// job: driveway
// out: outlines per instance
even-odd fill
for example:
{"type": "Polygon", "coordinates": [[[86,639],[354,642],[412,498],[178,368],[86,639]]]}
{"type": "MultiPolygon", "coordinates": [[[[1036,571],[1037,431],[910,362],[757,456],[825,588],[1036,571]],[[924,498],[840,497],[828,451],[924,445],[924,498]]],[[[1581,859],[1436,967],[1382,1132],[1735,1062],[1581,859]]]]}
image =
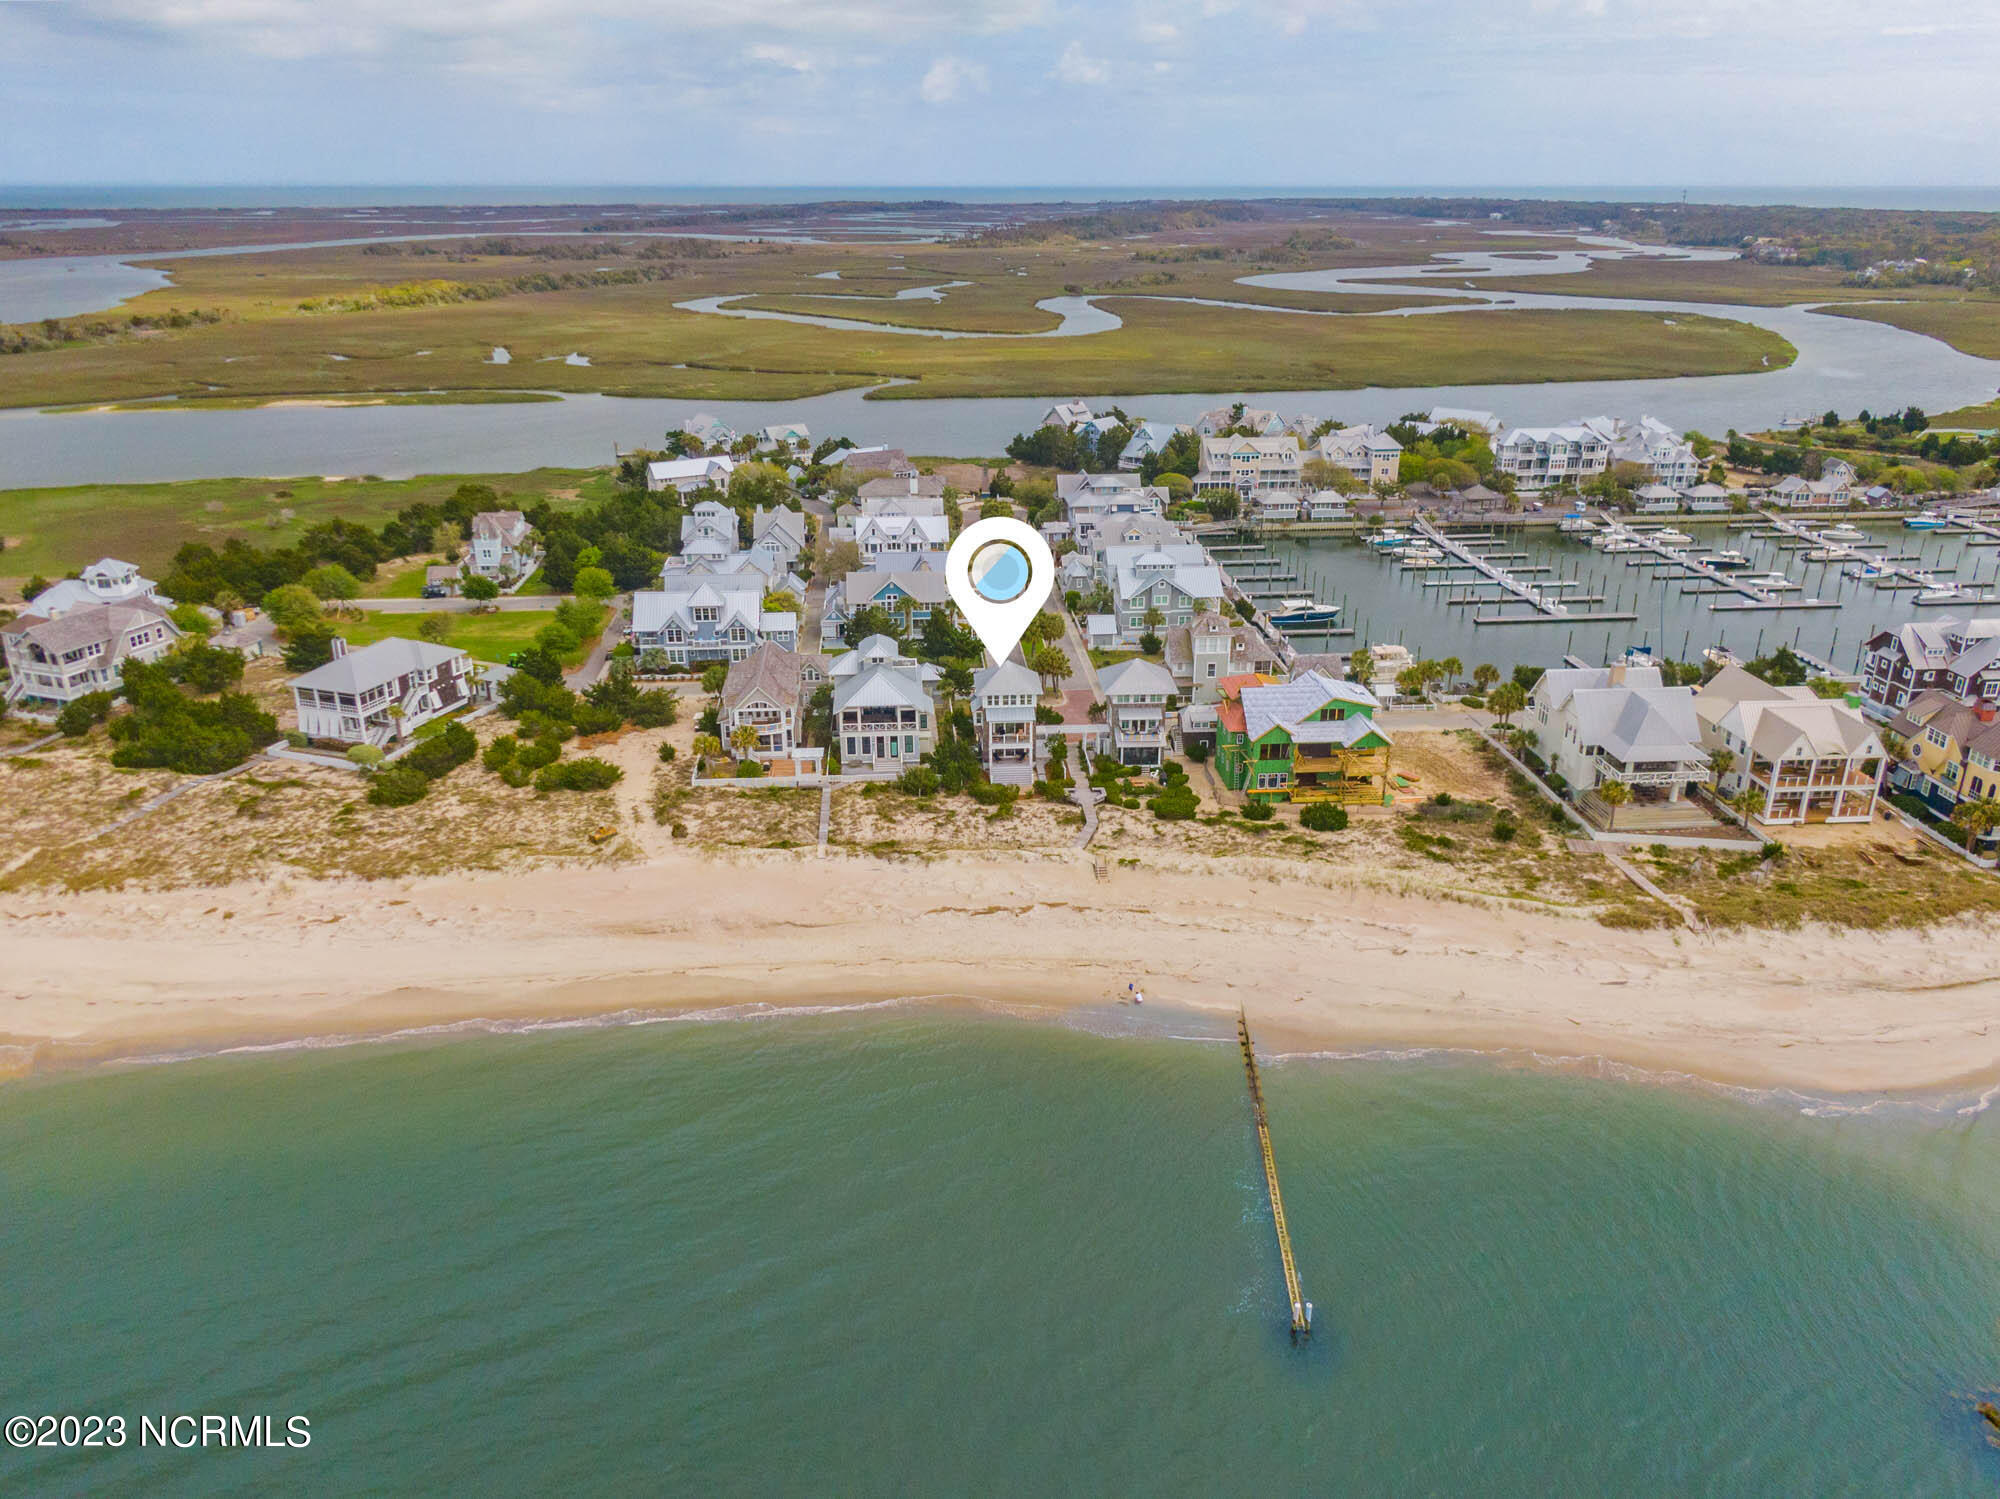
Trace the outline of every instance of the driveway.
{"type": "Polygon", "coordinates": [[[564,674],[564,683],[573,690],[580,691],[596,683],[602,674],[611,651],[625,639],[630,595],[619,595],[610,601],[614,613],[583,663],[564,674]]]}

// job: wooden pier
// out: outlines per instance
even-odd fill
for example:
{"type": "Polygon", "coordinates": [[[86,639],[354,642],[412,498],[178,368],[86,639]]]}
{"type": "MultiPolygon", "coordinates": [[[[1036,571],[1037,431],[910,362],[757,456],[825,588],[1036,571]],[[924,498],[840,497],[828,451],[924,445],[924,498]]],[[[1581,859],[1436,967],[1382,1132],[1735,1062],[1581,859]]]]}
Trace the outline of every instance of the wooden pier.
{"type": "Polygon", "coordinates": [[[1290,1314],[1290,1327],[1294,1339],[1311,1335],[1312,1305],[1304,1298],[1292,1248],[1254,1049],[1244,1012],[1239,1008],[1238,1030],[1255,1126],[1266,1177],[1269,1199],[1281,1258],[1290,1314]]]}

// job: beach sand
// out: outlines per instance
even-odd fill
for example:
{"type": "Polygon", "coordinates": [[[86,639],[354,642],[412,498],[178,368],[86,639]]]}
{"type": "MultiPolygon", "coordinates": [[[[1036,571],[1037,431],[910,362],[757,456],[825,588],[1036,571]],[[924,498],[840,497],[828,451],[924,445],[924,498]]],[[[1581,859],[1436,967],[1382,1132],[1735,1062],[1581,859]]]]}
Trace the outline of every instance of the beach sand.
{"type": "Polygon", "coordinates": [[[1221,859],[1192,872],[1120,867],[1101,883],[1083,854],[890,860],[791,853],[705,854],[667,847],[633,864],[393,881],[284,880],[172,892],[17,895],[0,918],[0,1054],[17,1072],[124,1057],[451,1024],[750,1004],[815,1005],[934,995],[1062,1008],[1111,1003],[1136,981],[1153,1005],[1250,1014],[1263,1046],[1286,1051],[1439,1046],[1590,1056],[1723,1082],[1844,1094],[1939,1090],[2000,1077],[2000,998],[1990,921],[1912,931],[1612,931],[1592,922],[1370,890],[1342,880],[1337,869],[1221,859]]]}

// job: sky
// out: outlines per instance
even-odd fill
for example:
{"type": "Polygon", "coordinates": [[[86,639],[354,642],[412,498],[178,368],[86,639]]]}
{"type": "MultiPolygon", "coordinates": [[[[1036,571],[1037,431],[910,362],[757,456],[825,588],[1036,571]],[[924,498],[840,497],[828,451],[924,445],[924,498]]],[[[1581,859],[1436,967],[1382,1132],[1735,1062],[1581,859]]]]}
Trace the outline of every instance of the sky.
{"type": "Polygon", "coordinates": [[[0,0],[0,183],[1171,185],[1918,183],[1974,186],[2000,181],[1999,6],[1980,0],[1174,0],[331,0],[0,0]]]}

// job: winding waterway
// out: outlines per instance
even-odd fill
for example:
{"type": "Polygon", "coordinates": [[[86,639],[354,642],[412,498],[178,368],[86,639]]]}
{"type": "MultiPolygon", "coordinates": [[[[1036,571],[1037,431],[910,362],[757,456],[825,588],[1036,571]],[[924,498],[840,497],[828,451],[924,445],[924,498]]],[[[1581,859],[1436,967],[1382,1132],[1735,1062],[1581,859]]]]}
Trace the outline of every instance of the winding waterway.
{"type": "MultiPolygon", "coordinates": [[[[728,402],[574,395],[531,405],[288,407],[230,410],[0,412],[0,487],[159,480],[244,474],[490,472],[604,462],[615,449],[648,445],[698,409],[742,430],[788,420],[921,454],[991,455],[1068,391],[1025,397],[868,400],[869,391],[856,389],[788,402],[728,402]]],[[[2000,385],[2000,362],[1968,356],[1937,340],[1879,323],[1832,316],[1803,305],[1776,308],[1477,290],[1465,281],[1474,274],[1558,276],[1583,270],[1595,257],[1713,258],[1718,252],[1672,251],[1587,237],[1531,260],[1500,252],[1457,252],[1436,264],[1279,273],[1244,278],[1248,284],[1337,295],[1438,294],[1479,298],[1473,305],[1408,308],[1344,316],[1479,316],[1496,308],[1626,310],[1658,315],[1663,325],[1685,315],[1730,318],[1776,331],[1798,350],[1790,366],[1756,373],[1652,379],[1291,391],[1220,389],[1199,393],[1092,397],[1154,419],[1183,421],[1232,400],[1349,421],[1382,421],[1437,404],[1490,409],[1519,424],[1552,423],[1590,414],[1654,415],[1684,430],[1755,429],[1803,413],[1913,404],[1936,411],[1989,399],[2000,385]]],[[[53,283],[98,307],[159,285],[164,274],[111,256],[0,262],[0,320],[14,319],[53,283]]],[[[1090,297],[1053,297],[1040,304],[1061,318],[1057,328],[1033,335],[974,334],[738,307],[724,296],[688,304],[702,312],[928,337],[1071,337],[1121,326],[1115,310],[1090,297]]],[[[1243,306],[1273,318],[1335,314],[1243,306]]],[[[179,253],[212,256],[286,247],[260,246],[179,253]]],[[[910,288],[949,299],[947,288],[910,288]]]]}

